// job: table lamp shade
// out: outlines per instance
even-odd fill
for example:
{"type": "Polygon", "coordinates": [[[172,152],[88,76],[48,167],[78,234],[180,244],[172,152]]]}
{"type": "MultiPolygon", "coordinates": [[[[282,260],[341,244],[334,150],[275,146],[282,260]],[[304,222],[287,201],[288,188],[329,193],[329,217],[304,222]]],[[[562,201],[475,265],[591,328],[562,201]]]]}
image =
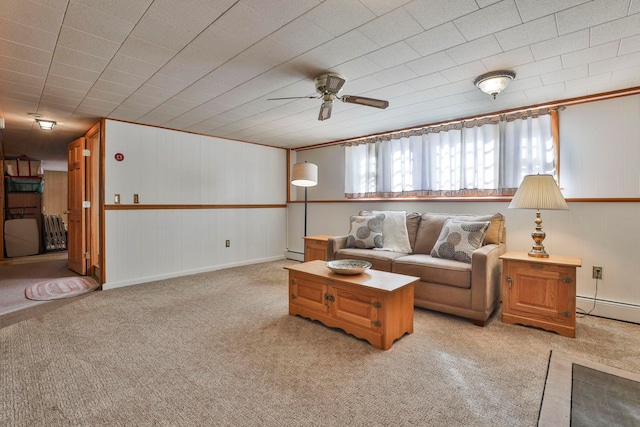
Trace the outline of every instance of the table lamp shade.
{"type": "Polygon", "coordinates": [[[568,210],[568,206],[553,176],[551,175],[529,175],[525,176],[521,184],[511,202],[508,208],[535,209],[568,210]]]}
{"type": "Polygon", "coordinates": [[[316,164],[310,163],[297,163],[293,165],[292,178],[291,184],[295,186],[304,187],[309,187],[317,185],[318,179],[318,168],[316,164]]]}

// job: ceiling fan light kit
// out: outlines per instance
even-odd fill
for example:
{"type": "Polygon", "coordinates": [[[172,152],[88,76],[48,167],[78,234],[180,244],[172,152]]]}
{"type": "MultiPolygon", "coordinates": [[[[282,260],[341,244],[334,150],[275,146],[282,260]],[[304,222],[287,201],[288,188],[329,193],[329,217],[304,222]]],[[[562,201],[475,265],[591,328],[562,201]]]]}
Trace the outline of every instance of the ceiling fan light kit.
{"type": "Polygon", "coordinates": [[[331,117],[332,106],[335,100],[338,99],[344,102],[384,109],[388,107],[389,101],[351,95],[338,95],[346,81],[344,77],[337,73],[331,72],[327,72],[319,75],[314,78],[314,84],[319,96],[290,97],[280,98],[271,98],[268,100],[305,99],[324,99],[320,108],[318,120],[323,121],[331,117]]]}
{"type": "Polygon", "coordinates": [[[487,94],[492,95],[495,100],[497,94],[501,93],[510,83],[516,76],[515,72],[508,70],[499,70],[486,73],[479,76],[474,80],[474,84],[483,92],[487,94]]]}

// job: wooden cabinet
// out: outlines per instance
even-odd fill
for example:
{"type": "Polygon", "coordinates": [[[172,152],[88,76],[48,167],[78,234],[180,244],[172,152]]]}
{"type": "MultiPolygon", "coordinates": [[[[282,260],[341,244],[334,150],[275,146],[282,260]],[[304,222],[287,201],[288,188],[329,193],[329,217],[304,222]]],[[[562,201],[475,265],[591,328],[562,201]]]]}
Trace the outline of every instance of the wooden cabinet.
{"type": "Polygon", "coordinates": [[[327,250],[328,239],[333,236],[325,235],[317,235],[313,236],[308,236],[304,237],[305,242],[304,249],[304,261],[306,262],[316,260],[327,260],[326,254],[327,250]]]}
{"type": "Polygon", "coordinates": [[[392,343],[406,333],[411,334],[413,330],[414,283],[420,278],[372,270],[362,274],[350,276],[343,276],[333,273],[324,265],[324,261],[316,260],[311,262],[286,267],[289,271],[289,314],[317,320],[330,327],[339,328],[350,334],[366,340],[375,347],[386,350],[391,347],[392,343]]]}
{"type": "Polygon", "coordinates": [[[550,256],[546,258],[538,258],[529,256],[525,253],[508,252],[500,257],[503,261],[502,294],[502,320],[506,323],[532,326],[555,332],[564,336],[575,337],[576,279],[576,268],[581,266],[581,258],[558,256],[550,256]]]}

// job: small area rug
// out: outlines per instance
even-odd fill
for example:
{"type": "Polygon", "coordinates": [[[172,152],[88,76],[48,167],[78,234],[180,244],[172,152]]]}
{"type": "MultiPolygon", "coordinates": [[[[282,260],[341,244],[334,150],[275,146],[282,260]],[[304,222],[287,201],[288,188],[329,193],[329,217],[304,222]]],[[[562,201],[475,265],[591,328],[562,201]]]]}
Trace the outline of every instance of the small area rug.
{"type": "Polygon", "coordinates": [[[90,277],[83,276],[81,277],[71,277],[57,278],[41,282],[28,286],[25,290],[26,297],[31,300],[44,301],[75,297],[90,292],[98,288],[99,284],[95,280],[90,277]]]}
{"type": "Polygon", "coordinates": [[[640,426],[640,374],[626,371],[553,351],[551,353],[538,421],[538,427],[555,426],[553,427],[568,426],[576,427],[583,426],[640,426]]]}

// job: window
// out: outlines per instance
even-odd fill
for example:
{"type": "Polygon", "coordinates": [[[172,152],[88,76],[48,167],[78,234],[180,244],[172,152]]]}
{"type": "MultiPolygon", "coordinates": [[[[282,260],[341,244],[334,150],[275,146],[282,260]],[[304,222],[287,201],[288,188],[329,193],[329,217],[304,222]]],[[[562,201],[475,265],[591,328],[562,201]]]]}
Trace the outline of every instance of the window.
{"type": "Polygon", "coordinates": [[[545,114],[530,112],[465,121],[382,136],[345,144],[345,193],[348,198],[425,196],[452,196],[513,195],[525,175],[536,173],[555,175],[555,146],[552,134],[551,115],[546,109],[545,114]]]}

